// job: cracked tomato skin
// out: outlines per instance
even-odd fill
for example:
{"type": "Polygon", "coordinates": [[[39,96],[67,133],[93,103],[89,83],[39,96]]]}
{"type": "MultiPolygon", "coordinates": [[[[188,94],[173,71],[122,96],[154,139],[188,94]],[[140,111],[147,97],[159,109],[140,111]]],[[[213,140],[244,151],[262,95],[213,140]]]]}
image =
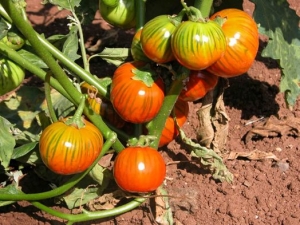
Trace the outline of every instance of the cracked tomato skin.
{"type": "Polygon", "coordinates": [[[216,86],[219,77],[211,73],[206,70],[198,70],[200,71],[191,70],[189,76],[186,80],[184,87],[179,96],[179,98],[185,101],[190,101],[188,102],[196,101],[202,98],[206,95],[208,91],[212,90],[216,86]]]}
{"type": "Polygon", "coordinates": [[[159,152],[155,149],[150,147],[127,147],[118,154],[114,162],[113,173],[116,182],[120,188],[127,192],[144,193],[155,191],[163,182],[166,174],[166,166],[163,158],[159,152]]]}
{"type": "Polygon", "coordinates": [[[257,25],[253,19],[245,12],[241,10],[237,9],[225,9],[218,12],[211,16],[211,19],[215,19],[217,17],[225,18],[225,21],[222,26],[222,29],[226,37],[227,47],[225,53],[219,60],[209,67],[206,69],[215,75],[223,77],[228,78],[240,75],[248,71],[253,63],[257,53],[259,45],[259,35],[257,25]]]}
{"type": "Polygon", "coordinates": [[[112,81],[110,95],[110,99],[116,111],[120,116],[125,121],[138,124],[147,122],[151,120],[156,116],[160,109],[162,105],[164,98],[164,87],[163,80],[159,77],[155,80],[151,86],[147,86],[143,81],[135,79],[135,71],[138,71],[142,73],[149,73],[144,70],[146,63],[140,61],[131,62],[125,63],[118,67],[113,76],[112,81]]]}
{"type": "Polygon", "coordinates": [[[226,39],[224,34],[219,24],[211,20],[206,22],[196,21],[186,21],[181,23],[176,29],[172,36],[171,41],[171,45],[172,51],[177,61],[182,65],[187,68],[191,70],[200,70],[204,69],[208,67],[218,60],[224,53],[226,48],[226,39]]]}
{"type": "Polygon", "coordinates": [[[84,171],[91,165],[101,152],[103,144],[103,136],[96,126],[86,120],[83,120],[85,125],[82,129],[72,125],[68,125],[63,122],[68,118],[65,118],[50,125],[43,130],[40,138],[39,149],[41,157],[44,163],[49,169],[58,174],[65,175],[69,175],[79,173],[84,171]]]}

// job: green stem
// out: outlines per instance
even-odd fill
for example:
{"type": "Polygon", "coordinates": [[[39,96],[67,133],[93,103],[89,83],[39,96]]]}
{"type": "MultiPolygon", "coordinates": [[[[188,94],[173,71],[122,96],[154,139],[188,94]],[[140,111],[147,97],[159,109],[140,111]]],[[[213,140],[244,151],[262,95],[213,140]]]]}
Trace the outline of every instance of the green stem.
{"type": "Polygon", "coordinates": [[[50,191],[40,193],[28,194],[8,194],[2,193],[0,196],[0,200],[5,201],[21,201],[19,200],[35,201],[52,198],[61,195],[67,191],[75,185],[83,178],[88,174],[91,169],[95,166],[103,155],[104,154],[110,149],[112,145],[116,140],[116,138],[117,138],[115,133],[111,132],[110,136],[106,141],[103,146],[101,153],[89,168],[85,171],[81,173],[77,174],[70,178],[66,183],[59,187],[50,191]]]}
{"type": "Polygon", "coordinates": [[[80,22],[77,16],[76,15],[75,10],[72,10],[72,14],[76,22],[76,25],[78,29],[79,39],[79,44],[81,52],[81,54],[83,62],[84,69],[89,72],[89,63],[88,63],[86,51],[84,43],[84,39],[82,27],[80,22]]]}
{"type": "MultiPolygon", "coordinates": [[[[62,86],[70,97],[72,102],[78,105],[80,101],[81,94],[72,84],[61,68],[52,57],[52,55],[55,57],[71,71],[75,73],[84,80],[93,85],[97,88],[100,93],[103,93],[103,96],[107,95],[106,89],[99,84],[95,78],[91,74],[69,59],[61,52],[51,44],[35,32],[31,25],[24,21],[22,17],[14,6],[13,1],[7,0],[0,2],[4,8],[9,15],[13,22],[16,26],[31,44],[34,49],[43,60],[49,64],[48,66],[52,71],[57,80],[62,86]]],[[[92,110],[87,104],[84,110],[84,112],[87,116],[99,129],[102,133],[106,140],[111,132],[111,131],[108,127],[103,121],[99,115],[91,114],[92,110]]],[[[113,146],[116,151],[121,151],[124,147],[118,139],[113,146]]]]}
{"type": "Polygon", "coordinates": [[[136,22],[136,31],[143,27],[145,23],[145,0],[135,0],[135,6],[136,22]]]}
{"type": "Polygon", "coordinates": [[[194,7],[200,10],[202,14],[202,15],[204,18],[208,18],[210,14],[213,2],[213,0],[195,0],[194,7]]]}
{"type": "Polygon", "coordinates": [[[152,121],[147,124],[148,134],[156,137],[158,138],[151,143],[151,147],[155,148],[157,149],[163,128],[164,128],[166,119],[167,119],[171,112],[174,106],[183,87],[183,79],[184,79],[188,76],[189,72],[188,70],[183,67],[181,67],[182,71],[181,70],[178,77],[177,75],[174,81],[173,81],[169,90],[166,96],[165,97],[162,108],[160,109],[159,113],[152,121]]]}
{"type": "Polygon", "coordinates": [[[51,71],[48,71],[47,75],[46,73],[45,81],[45,85],[44,83],[45,89],[45,96],[47,104],[47,109],[48,107],[49,114],[51,118],[52,122],[57,122],[57,118],[54,110],[51,98],[51,89],[50,85],[51,71]]]}
{"type": "Polygon", "coordinates": [[[78,106],[77,110],[76,110],[74,115],[70,117],[69,116],[65,122],[67,125],[71,125],[77,127],[79,129],[85,126],[85,124],[82,117],[82,114],[85,106],[86,96],[84,93],[81,97],[80,102],[78,106]]]}
{"type": "Polygon", "coordinates": [[[53,209],[46,206],[40,203],[35,201],[30,203],[40,209],[50,214],[65,220],[69,221],[68,225],[76,222],[80,222],[99,219],[105,218],[112,217],[122,214],[134,209],[135,208],[142,204],[145,200],[146,199],[141,197],[135,199],[128,203],[122,205],[118,207],[112,209],[93,212],[84,211],[82,214],[78,214],[74,215],[75,214],[66,214],[53,209]]]}
{"type": "Polygon", "coordinates": [[[2,5],[10,16],[12,18],[13,22],[19,30],[26,38],[30,43],[38,56],[47,64],[49,68],[52,72],[54,76],[67,92],[75,102],[79,98],[80,94],[73,85],[68,78],[64,71],[59,65],[48,50],[44,46],[39,40],[37,35],[32,27],[28,22],[24,20],[22,16],[16,8],[13,2],[14,1],[6,0],[2,1],[2,5]]]}

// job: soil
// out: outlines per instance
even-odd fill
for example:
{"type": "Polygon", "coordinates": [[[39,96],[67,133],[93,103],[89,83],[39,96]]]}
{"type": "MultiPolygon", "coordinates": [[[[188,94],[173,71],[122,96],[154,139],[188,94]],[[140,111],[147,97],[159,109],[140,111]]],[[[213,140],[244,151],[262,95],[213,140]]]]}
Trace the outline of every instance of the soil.
{"type": "MultiPolygon", "coordinates": [[[[300,117],[300,101],[298,100],[292,110],[287,109],[284,99],[284,95],[279,90],[279,85],[281,74],[278,64],[274,60],[262,58],[258,55],[256,60],[248,73],[238,77],[229,79],[229,87],[225,90],[224,99],[227,113],[230,118],[230,123],[227,145],[228,154],[223,156],[226,165],[234,177],[233,183],[223,183],[214,181],[210,174],[193,161],[177,139],[164,148],[159,150],[168,164],[167,169],[167,177],[164,187],[172,197],[169,198],[175,224],[203,224],[210,225],[217,224],[290,225],[300,224],[300,160],[299,138],[289,132],[280,132],[290,125],[296,127],[300,117]],[[265,125],[267,121],[280,128],[278,132],[269,132],[269,137],[262,137],[255,134],[248,140],[246,135],[252,128],[265,125]],[[241,153],[240,158],[230,157],[235,153],[241,153]]],[[[0,208],[1,219],[0,224],[6,225],[11,224],[49,224],[54,225],[65,224],[65,221],[40,211],[26,201],[22,201],[0,208]]],[[[27,10],[30,20],[37,31],[44,32],[46,36],[66,31],[66,11],[57,12],[56,8],[40,5],[40,0],[27,1],[27,10]]],[[[136,209],[114,218],[77,224],[154,224],[153,218],[154,216],[148,201],[136,209]]],[[[92,25],[84,28],[88,46],[112,28],[102,20],[98,13],[92,25]]],[[[190,103],[190,112],[188,120],[183,129],[190,138],[195,138],[198,127],[198,122],[196,113],[202,102],[190,103]]],[[[32,192],[39,187],[43,186],[48,187],[46,182],[40,179],[33,173],[29,171],[23,179],[24,186],[32,192]]],[[[117,47],[129,47],[133,32],[129,31],[119,33],[117,47]]],[[[92,62],[92,72],[96,74],[105,74],[112,70],[111,66],[103,68],[101,59],[92,62]]],[[[300,2],[296,0],[289,0],[290,4],[300,16],[300,2]]],[[[70,212],[63,205],[57,205],[53,202],[46,202],[56,209],[65,212],[70,212]]],[[[245,11],[251,13],[253,9],[253,4],[247,1],[243,4],[245,11]]],[[[260,51],[264,45],[262,41],[260,51]]]]}

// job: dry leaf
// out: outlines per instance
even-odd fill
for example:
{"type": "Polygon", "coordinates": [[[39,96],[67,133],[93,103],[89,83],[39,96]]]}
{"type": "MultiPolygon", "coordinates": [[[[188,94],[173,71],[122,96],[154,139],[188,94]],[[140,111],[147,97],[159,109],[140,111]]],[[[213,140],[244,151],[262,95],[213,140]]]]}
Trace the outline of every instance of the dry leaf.
{"type": "Polygon", "coordinates": [[[93,200],[88,203],[88,207],[90,211],[105,210],[111,209],[115,207],[121,199],[122,198],[124,197],[124,193],[122,191],[118,190],[117,191],[110,193],[105,194],[93,200]]]}
{"type": "Polygon", "coordinates": [[[227,159],[230,160],[236,159],[240,157],[246,158],[250,160],[258,160],[269,159],[273,159],[277,161],[279,160],[273,153],[269,152],[265,152],[257,150],[253,150],[255,151],[247,152],[230,152],[230,153],[227,159]]]}
{"type": "Polygon", "coordinates": [[[158,224],[163,225],[172,225],[173,223],[173,221],[171,209],[169,204],[166,190],[165,190],[161,187],[157,189],[156,192],[157,197],[155,197],[155,209],[156,215],[155,220],[158,224]]]}
{"type": "Polygon", "coordinates": [[[246,143],[250,141],[253,137],[257,136],[266,137],[274,137],[288,135],[299,137],[300,133],[300,118],[291,117],[287,117],[280,120],[275,117],[276,116],[271,116],[271,117],[260,123],[253,128],[246,134],[245,141],[246,143]]]}

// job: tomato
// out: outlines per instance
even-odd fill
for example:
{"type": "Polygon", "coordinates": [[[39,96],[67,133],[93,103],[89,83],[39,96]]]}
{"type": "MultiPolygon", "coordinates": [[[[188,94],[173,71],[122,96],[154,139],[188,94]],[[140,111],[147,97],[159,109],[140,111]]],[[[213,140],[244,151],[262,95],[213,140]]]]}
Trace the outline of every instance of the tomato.
{"type": "Polygon", "coordinates": [[[133,192],[142,193],[151,192],[157,189],[162,183],[165,177],[166,173],[166,166],[163,158],[156,149],[149,147],[127,147],[118,154],[114,162],[113,173],[115,180],[119,187],[125,191],[129,192],[133,192]]]}
{"type": "Polygon", "coordinates": [[[200,99],[206,95],[208,91],[212,90],[216,85],[218,81],[218,76],[215,75],[205,70],[200,70],[196,71],[192,69],[189,76],[186,80],[184,87],[179,96],[179,98],[185,101],[195,101],[200,99]]]}
{"type": "Polygon", "coordinates": [[[188,69],[193,70],[201,70],[206,68],[215,62],[224,54],[226,47],[226,39],[220,25],[215,22],[211,20],[206,22],[196,21],[187,21],[183,22],[179,25],[175,31],[172,36],[171,43],[172,50],[174,55],[178,62],[188,69]]]}
{"type": "Polygon", "coordinates": [[[252,64],[256,56],[258,50],[259,44],[259,35],[257,25],[255,22],[248,14],[241,10],[235,9],[225,9],[221,11],[214,14],[210,19],[213,19],[219,16],[222,18],[225,16],[226,20],[222,26],[222,29],[226,37],[227,43],[227,48],[224,55],[216,62],[214,64],[207,68],[207,70],[216,75],[223,77],[232,77],[240,75],[248,71],[252,64]]]}
{"type": "Polygon", "coordinates": [[[1,96],[13,90],[19,86],[22,82],[23,81],[25,76],[25,72],[23,68],[11,61],[5,58],[0,57],[0,96],[1,96]]]}
{"type": "Polygon", "coordinates": [[[171,17],[167,15],[162,15],[154,18],[146,23],[142,30],[141,37],[141,44],[143,51],[147,57],[157,63],[166,63],[171,61],[175,59],[171,47],[171,36],[174,32],[176,28],[175,24],[172,21],[171,17]]]}
{"type": "Polygon", "coordinates": [[[160,109],[162,105],[164,98],[164,87],[162,79],[160,77],[156,78],[152,76],[153,70],[147,66],[150,65],[140,61],[131,62],[125,63],[118,67],[114,74],[112,81],[110,95],[110,99],[117,113],[126,121],[133,123],[143,123],[147,122],[151,120],[156,116],[160,109]]]}
{"type": "Polygon", "coordinates": [[[85,125],[81,128],[72,125],[68,125],[64,122],[69,118],[65,118],[48,126],[42,133],[40,138],[39,149],[41,157],[44,163],[49,169],[58,174],[67,175],[79,173],[87,169],[91,165],[101,152],[103,144],[103,137],[98,128],[88,121],[83,119],[85,125]]]}
{"type": "Polygon", "coordinates": [[[131,0],[118,0],[116,5],[114,2],[110,5],[106,4],[106,2],[102,0],[100,0],[99,3],[99,10],[102,17],[105,21],[114,26],[126,29],[132,28],[136,25],[135,6],[135,1],[131,0]]]}
{"type": "Polygon", "coordinates": [[[141,46],[140,39],[142,31],[142,29],[139,29],[135,34],[132,41],[131,48],[131,54],[133,58],[135,61],[139,61],[150,62],[151,60],[147,57],[143,51],[141,46]]]}
{"type": "MultiPolygon", "coordinates": [[[[178,136],[179,132],[176,126],[174,119],[172,115],[171,115],[167,118],[164,129],[162,130],[162,134],[159,143],[159,147],[161,147],[169,143],[173,140],[178,136]]],[[[180,128],[181,127],[184,125],[185,121],[186,122],[189,111],[189,107],[188,102],[178,99],[176,103],[174,108],[176,117],[176,120],[180,128]]]]}

